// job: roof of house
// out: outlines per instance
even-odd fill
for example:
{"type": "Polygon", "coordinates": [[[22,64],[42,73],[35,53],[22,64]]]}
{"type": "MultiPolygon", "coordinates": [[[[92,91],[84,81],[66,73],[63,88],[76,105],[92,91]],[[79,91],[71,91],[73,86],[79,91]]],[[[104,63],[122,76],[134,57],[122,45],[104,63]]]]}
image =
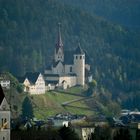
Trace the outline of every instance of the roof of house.
{"type": "Polygon", "coordinates": [[[35,82],[36,82],[38,77],[40,73],[38,72],[33,72],[35,73],[31,72],[28,72],[24,75],[26,76],[21,77],[17,77],[18,81],[21,83],[23,83],[26,78],[28,78],[28,79],[31,83],[35,84],[35,82]]]}
{"type": "Polygon", "coordinates": [[[31,73],[33,72],[29,72],[25,74],[25,78],[28,78],[29,81],[34,84],[37,80],[38,77],[40,73],[39,72],[31,73]]]}
{"type": "Polygon", "coordinates": [[[19,83],[23,83],[26,77],[25,76],[23,77],[17,77],[17,78],[19,82],[19,83]]]}
{"type": "Polygon", "coordinates": [[[2,88],[0,84],[0,106],[5,96],[2,88]]]}

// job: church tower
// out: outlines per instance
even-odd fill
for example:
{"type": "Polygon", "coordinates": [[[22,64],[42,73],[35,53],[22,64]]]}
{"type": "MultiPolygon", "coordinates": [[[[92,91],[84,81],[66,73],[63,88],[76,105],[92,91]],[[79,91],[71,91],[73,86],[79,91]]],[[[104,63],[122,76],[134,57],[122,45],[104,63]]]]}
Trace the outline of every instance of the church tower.
{"type": "Polygon", "coordinates": [[[7,102],[1,86],[0,84],[0,140],[10,140],[10,108],[7,102]]]}
{"type": "Polygon", "coordinates": [[[64,62],[64,57],[63,44],[61,36],[61,28],[60,30],[61,26],[60,28],[61,24],[59,22],[58,25],[58,36],[56,45],[55,50],[55,54],[54,58],[55,62],[62,61],[60,62],[64,62]]]}
{"type": "Polygon", "coordinates": [[[79,42],[77,49],[76,47],[76,50],[74,54],[74,72],[76,73],[77,77],[77,85],[81,85],[84,86],[85,84],[85,54],[83,50],[81,49],[80,44],[79,42]]]}

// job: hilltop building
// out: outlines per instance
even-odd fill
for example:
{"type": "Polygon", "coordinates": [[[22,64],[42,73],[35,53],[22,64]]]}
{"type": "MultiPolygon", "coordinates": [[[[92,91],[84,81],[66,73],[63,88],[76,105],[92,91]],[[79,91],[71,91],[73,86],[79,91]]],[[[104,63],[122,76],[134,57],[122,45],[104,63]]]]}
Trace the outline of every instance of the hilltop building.
{"type": "Polygon", "coordinates": [[[7,102],[1,86],[0,84],[0,140],[10,140],[10,108],[7,102]]]}
{"type": "Polygon", "coordinates": [[[80,43],[78,45],[76,49],[72,51],[66,51],[64,50],[64,46],[62,40],[60,28],[60,24],[59,23],[57,43],[55,47],[54,54],[52,62],[45,70],[44,75],[43,75],[40,73],[27,73],[24,77],[20,78],[18,78],[20,83],[22,83],[24,86],[24,90],[25,92],[29,92],[31,94],[42,94],[49,90],[54,90],[57,86],[58,88],[67,89],[68,87],[72,87],[77,85],[84,86],[86,82],[90,82],[92,80],[92,76],[90,73],[89,57],[88,56],[86,52],[81,48],[80,43]]]}
{"type": "Polygon", "coordinates": [[[37,72],[33,73],[30,72],[26,73],[24,77],[22,77],[18,78],[19,82],[22,83],[23,83],[24,87],[24,92],[27,92],[31,94],[45,94],[45,81],[43,75],[41,73],[37,72]]]}
{"type": "Polygon", "coordinates": [[[57,87],[61,87],[64,89],[77,85],[84,86],[86,82],[88,82],[91,77],[92,77],[90,73],[90,66],[87,60],[87,56],[85,52],[86,51],[83,51],[79,43],[77,47],[74,51],[66,51],[64,50],[64,46],[62,40],[60,28],[60,23],[59,25],[58,32],[58,36],[57,41],[54,52],[54,57],[51,65],[49,65],[45,71],[45,76],[44,74],[45,80],[45,82],[49,84],[56,85],[57,87]]]}

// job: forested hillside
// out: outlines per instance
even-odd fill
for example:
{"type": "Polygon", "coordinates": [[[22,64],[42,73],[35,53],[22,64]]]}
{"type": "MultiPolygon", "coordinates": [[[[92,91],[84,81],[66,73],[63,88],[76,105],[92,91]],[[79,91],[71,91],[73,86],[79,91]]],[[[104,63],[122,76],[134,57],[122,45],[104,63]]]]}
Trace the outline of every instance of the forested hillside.
{"type": "MultiPolygon", "coordinates": [[[[99,13],[97,16],[92,10],[92,14],[85,9],[71,6],[60,1],[54,0],[0,0],[0,71],[10,71],[13,75],[19,76],[23,75],[26,71],[43,71],[46,66],[51,60],[55,45],[57,36],[57,23],[61,21],[62,27],[62,37],[64,44],[64,49],[74,49],[77,45],[78,42],[80,42],[82,48],[86,50],[90,58],[92,69],[93,74],[93,78],[97,81],[98,87],[102,92],[107,91],[112,93],[113,98],[120,95],[121,99],[124,99],[124,106],[128,105],[127,101],[128,102],[133,104],[133,108],[138,107],[140,108],[140,103],[134,105],[135,100],[139,101],[140,79],[140,62],[139,64],[140,56],[140,35],[138,32],[125,28],[120,25],[107,20],[108,18],[99,17],[99,13]],[[127,92],[127,97],[125,96],[127,92]]],[[[135,15],[135,20],[133,24],[139,25],[139,10],[135,15]]],[[[121,21],[122,20],[119,16],[122,16],[124,20],[128,22],[125,16],[124,16],[119,13],[119,15],[111,15],[117,18],[121,21]]],[[[103,11],[107,9],[103,9],[107,4],[102,3],[102,9],[100,3],[98,4],[103,11]]],[[[109,0],[108,0],[108,8],[112,6],[109,0]]],[[[134,0],[134,5],[140,6],[136,4],[136,0],[134,0]]],[[[119,98],[114,98],[117,100],[121,101],[119,98]]],[[[78,0],[76,3],[80,5],[78,0]]],[[[89,0],[86,2],[90,2],[89,0]]],[[[129,17],[127,13],[128,19],[129,17]]]]}
{"type": "Polygon", "coordinates": [[[124,26],[131,27],[129,28],[136,29],[140,29],[140,18],[137,17],[140,17],[140,1],[138,0],[85,0],[73,0],[67,1],[69,0],[59,0],[63,3],[67,5],[70,5],[81,9],[86,11],[90,14],[93,15],[97,14],[97,15],[109,20],[109,21],[120,24],[124,26]]]}

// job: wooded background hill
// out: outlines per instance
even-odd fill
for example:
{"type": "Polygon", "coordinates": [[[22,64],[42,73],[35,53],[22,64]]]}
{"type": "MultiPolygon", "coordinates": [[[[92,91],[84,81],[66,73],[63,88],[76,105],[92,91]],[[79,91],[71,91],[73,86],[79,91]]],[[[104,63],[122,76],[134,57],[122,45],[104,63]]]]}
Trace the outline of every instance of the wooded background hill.
{"type": "Polygon", "coordinates": [[[107,95],[106,93],[112,93],[112,97],[125,107],[136,108],[140,108],[140,103],[138,102],[140,98],[139,92],[140,90],[140,47],[140,0],[104,0],[106,1],[98,0],[73,0],[69,1],[65,0],[14,0],[15,1],[7,0],[0,0],[0,71],[8,71],[17,76],[23,75],[28,71],[43,71],[48,63],[50,63],[53,54],[57,36],[57,23],[61,21],[62,27],[62,37],[64,44],[64,49],[74,49],[80,41],[82,48],[86,50],[89,56],[91,63],[93,75],[93,78],[97,81],[100,92],[107,95]]]}

